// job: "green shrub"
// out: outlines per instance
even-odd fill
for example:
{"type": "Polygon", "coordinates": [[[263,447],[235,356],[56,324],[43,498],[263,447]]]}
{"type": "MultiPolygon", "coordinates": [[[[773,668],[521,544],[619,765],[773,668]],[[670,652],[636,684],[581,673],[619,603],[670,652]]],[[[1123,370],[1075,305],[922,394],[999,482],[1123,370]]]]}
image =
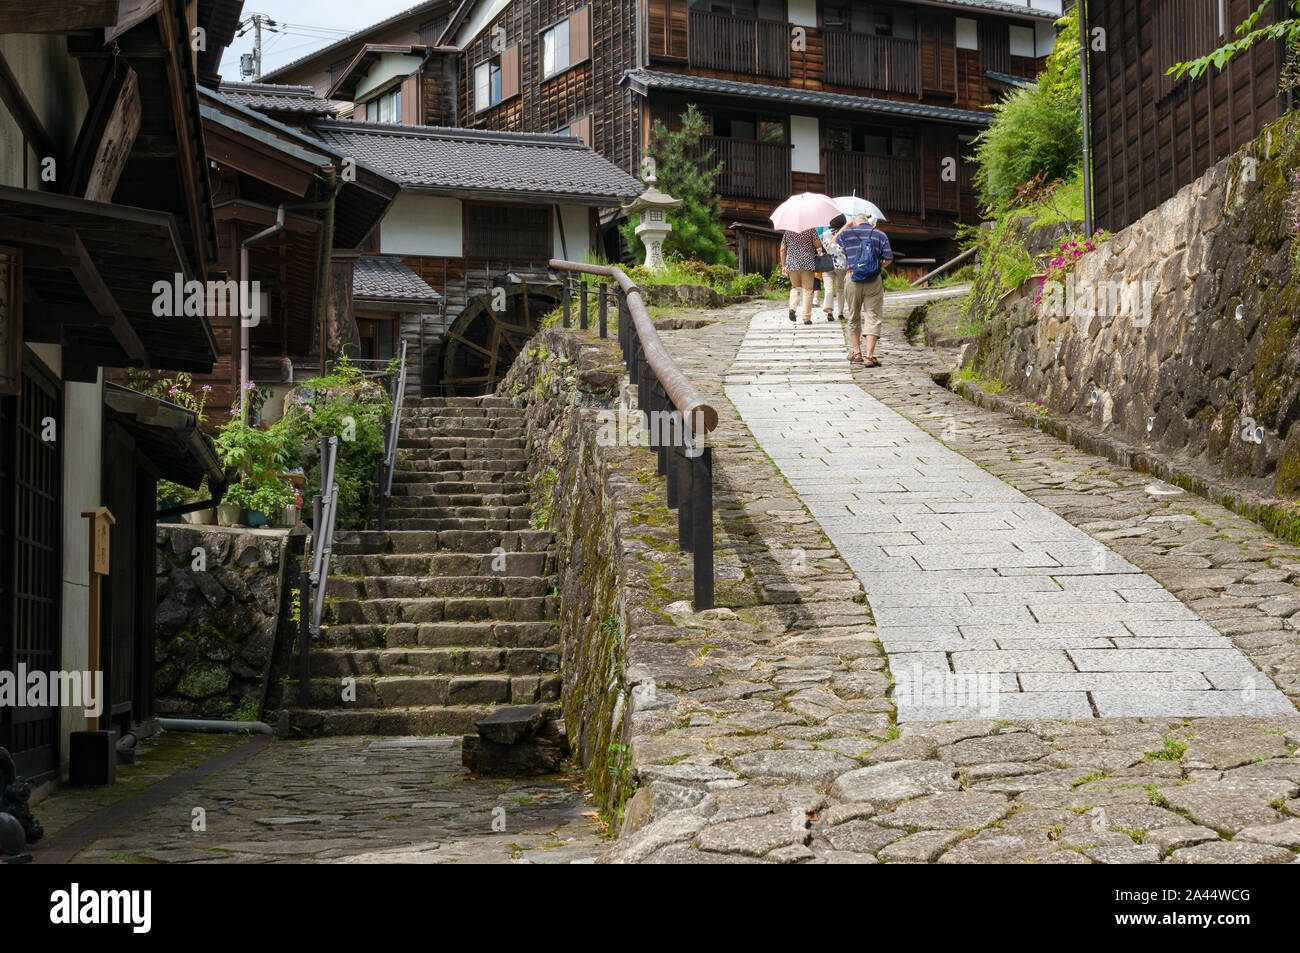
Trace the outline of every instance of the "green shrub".
{"type": "Polygon", "coordinates": [[[766,284],[764,277],[756,273],[748,273],[734,276],[730,288],[730,293],[734,295],[747,296],[761,294],[766,284]]]}
{"type": "MultiPolygon", "coordinates": [[[[683,203],[666,214],[673,231],[664,241],[664,254],[697,259],[707,263],[734,265],[735,256],[727,247],[717,183],[722,167],[711,150],[702,151],[701,143],[706,127],[704,116],[692,103],[681,116],[681,128],[675,132],[656,119],[651,130],[646,155],[654,161],[658,188],[683,203]]],[[[643,248],[635,229],[639,223],[639,215],[632,215],[621,231],[635,257],[643,257],[643,248]]]]}
{"type": "Polygon", "coordinates": [[[1081,86],[1077,12],[1072,11],[1056,22],[1060,29],[1044,70],[1033,87],[1018,89],[993,106],[994,121],[974,139],[977,172],[975,180],[983,206],[992,212],[1004,208],[1014,199],[1021,185],[1040,176],[1047,181],[1071,178],[1082,163],[1081,86]]]}

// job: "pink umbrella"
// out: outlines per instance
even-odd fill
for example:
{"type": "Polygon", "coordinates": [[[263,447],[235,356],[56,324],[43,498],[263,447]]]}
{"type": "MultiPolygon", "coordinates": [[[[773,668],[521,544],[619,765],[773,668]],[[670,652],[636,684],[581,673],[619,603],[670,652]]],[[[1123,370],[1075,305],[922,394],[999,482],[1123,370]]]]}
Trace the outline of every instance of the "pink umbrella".
{"type": "Polygon", "coordinates": [[[776,230],[799,232],[827,225],[832,219],[841,214],[840,209],[831,198],[823,194],[807,192],[794,196],[782,203],[770,216],[776,230]]]}

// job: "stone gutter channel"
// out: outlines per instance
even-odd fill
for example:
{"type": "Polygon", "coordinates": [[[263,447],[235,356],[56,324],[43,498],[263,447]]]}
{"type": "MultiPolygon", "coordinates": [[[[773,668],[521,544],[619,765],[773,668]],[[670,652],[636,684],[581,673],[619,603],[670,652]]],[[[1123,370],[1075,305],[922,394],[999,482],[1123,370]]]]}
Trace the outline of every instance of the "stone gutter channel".
{"type": "MultiPolygon", "coordinates": [[[[527,409],[533,495],[539,519],[555,530],[560,558],[566,723],[589,784],[617,836],[603,862],[998,862],[1095,863],[1300,862],[1300,715],[1205,718],[980,719],[945,722],[897,722],[889,667],[864,587],[728,401],[722,385],[755,313],[767,305],[752,302],[700,313],[705,326],[663,333],[672,356],[720,410],[714,450],[718,610],[696,614],[690,610],[690,562],[679,552],[652,452],[628,439],[628,400],[613,345],[576,332],[543,331],[500,389],[527,409]]],[[[920,348],[885,377],[854,376],[875,396],[991,472],[1110,546],[1207,618],[1204,600],[1239,613],[1216,627],[1294,597],[1294,546],[1237,556],[1254,539],[1239,518],[1209,503],[1193,518],[1147,525],[1134,503],[1178,507],[1142,492],[1151,479],[1128,473],[1095,476],[1096,463],[1050,437],[967,403],[929,380],[920,348]],[[1198,545],[1217,556],[1173,556],[1173,547],[1198,545]],[[974,450],[1002,454],[1002,470],[974,450]],[[1032,457],[1008,462],[1008,446],[1032,457]],[[1210,546],[1217,532],[1233,538],[1210,546]]],[[[1234,643],[1294,698],[1300,685],[1300,648],[1277,616],[1271,622],[1231,632],[1234,643]]],[[[884,352],[887,360],[906,351],[899,322],[889,323],[884,352]]]]}

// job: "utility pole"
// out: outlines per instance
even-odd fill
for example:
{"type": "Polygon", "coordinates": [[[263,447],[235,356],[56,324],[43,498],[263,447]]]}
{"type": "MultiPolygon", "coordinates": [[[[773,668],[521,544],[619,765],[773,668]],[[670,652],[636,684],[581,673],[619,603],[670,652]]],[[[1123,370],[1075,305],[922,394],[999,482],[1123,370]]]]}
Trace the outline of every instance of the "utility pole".
{"type": "Polygon", "coordinates": [[[254,32],[254,45],[252,54],[245,54],[241,59],[241,79],[251,78],[255,81],[260,80],[262,72],[263,28],[269,32],[280,32],[280,25],[268,16],[260,13],[253,13],[239,23],[237,37],[243,37],[251,28],[254,32]]]}
{"type": "Polygon", "coordinates": [[[1092,165],[1089,55],[1090,37],[1088,28],[1086,0],[1077,0],[1077,7],[1079,26],[1081,81],[1081,105],[1083,194],[1084,204],[1084,228],[1086,236],[1091,237],[1095,228],[1092,183],[1092,165]]]}

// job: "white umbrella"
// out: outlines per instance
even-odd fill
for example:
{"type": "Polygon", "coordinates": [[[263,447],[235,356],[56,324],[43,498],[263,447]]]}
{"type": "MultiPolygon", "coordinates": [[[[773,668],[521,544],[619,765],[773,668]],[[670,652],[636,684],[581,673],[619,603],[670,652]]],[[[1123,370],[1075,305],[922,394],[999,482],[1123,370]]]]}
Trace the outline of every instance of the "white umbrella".
{"type": "Polygon", "coordinates": [[[850,218],[860,215],[872,215],[879,221],[884,221],[888,219],[876,204],[855,195],[834,198],[833,201],[841,213],[850,218]]]}
{"type": "Polygon", "coordinates": [[[828,196],[818,193],[804,193],[794,196],[782,203],[770,216],[776,230],[800,232],[810,229],[825,226],[840,213],[840,209],[828,196]]]}

